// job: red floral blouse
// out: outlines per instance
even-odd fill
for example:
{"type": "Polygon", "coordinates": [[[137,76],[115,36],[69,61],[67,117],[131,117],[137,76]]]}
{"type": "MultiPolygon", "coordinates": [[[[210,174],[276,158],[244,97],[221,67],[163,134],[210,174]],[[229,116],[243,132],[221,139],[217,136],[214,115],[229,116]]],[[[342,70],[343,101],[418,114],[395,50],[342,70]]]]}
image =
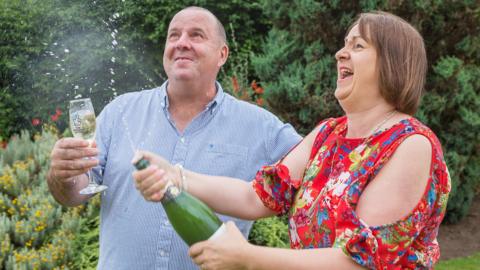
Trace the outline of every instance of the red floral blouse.
{"type": "Polygon", "coordinates": [[[384,131],[380,131],[365,139],[353,139],[345,138],[347,117],[329,119],[324,122],[315,140],[307,166],[302,180],[291,179],[287,167],[282,164],[264,167],[257,173],[256,178],[252,183],[255,190],[265,205],[279,214],[289,214],[289,231],[291,247],[295,249],[320,248],[331,247],[340,248],[358,264],[373,269],[419,269],[432,268],[440,255],[439,246],[436,238],[439,226],[444,216],[450,187],[450,178],[444,161],[440,143],[432,131],[414,118],[404,120],[384,131]],[[423,196],[411,213],[394,223],[380,226],[369,226],[357,216],[355,209],[363,190],[381,169],[404,139],[413,134],[420,134],[429,139],[432,145],[432,159],[429,180],[423,196]]]}

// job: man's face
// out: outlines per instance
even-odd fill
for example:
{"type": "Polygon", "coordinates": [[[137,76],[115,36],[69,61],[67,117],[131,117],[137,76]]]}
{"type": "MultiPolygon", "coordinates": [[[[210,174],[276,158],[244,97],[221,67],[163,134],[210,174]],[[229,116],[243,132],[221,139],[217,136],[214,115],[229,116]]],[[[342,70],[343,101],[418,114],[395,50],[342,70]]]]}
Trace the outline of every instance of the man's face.
{"type": "Polygon", "coordinates": [[[215,19],[208,13],[204,11],[192,9],[187,9],[176,14],[170,23],[167,36],[163,58],[163,63],[165,71],[170,81],[215,80],[217,74],[219,69],[225,62],[228,55],[228,48],[220,37],[215,19]]]}

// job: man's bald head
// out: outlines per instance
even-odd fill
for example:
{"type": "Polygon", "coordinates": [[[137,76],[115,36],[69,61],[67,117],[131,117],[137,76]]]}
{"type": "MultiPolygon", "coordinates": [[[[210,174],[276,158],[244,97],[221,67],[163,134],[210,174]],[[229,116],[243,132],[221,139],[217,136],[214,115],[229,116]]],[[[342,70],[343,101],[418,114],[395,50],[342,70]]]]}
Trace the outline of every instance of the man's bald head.
{"type": "Polygon", "coordinates": [[[208,9],[196,6],[190,6],[183,9],[176,13],[174,17],[178,14],[184,11],[190,10],[194,10],[204,12],[208,14],[215,22],[218,35],[220,41],[226,44],[227,44],[226,32],[224,27],[223,25],[217,17],[210,11],[208,9]]]}

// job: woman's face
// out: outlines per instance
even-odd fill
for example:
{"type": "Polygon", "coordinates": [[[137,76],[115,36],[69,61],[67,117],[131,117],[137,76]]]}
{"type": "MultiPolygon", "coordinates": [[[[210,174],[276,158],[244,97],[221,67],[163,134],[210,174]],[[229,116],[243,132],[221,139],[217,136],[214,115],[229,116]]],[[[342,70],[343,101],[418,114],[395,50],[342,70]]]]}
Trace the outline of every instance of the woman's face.
{"type": "Polygon", "coordinates": [[[336,54],[338,78],[337,79],[337,87],[335,91],[335,96],[345,110],[351,110],[364,109],[372,103],[381,98],[379,87],[379,74],[377,60],[377,53],[375,48],[360,36],[358,25],[355,25],[345,38],[345,45],[336,54]]]}

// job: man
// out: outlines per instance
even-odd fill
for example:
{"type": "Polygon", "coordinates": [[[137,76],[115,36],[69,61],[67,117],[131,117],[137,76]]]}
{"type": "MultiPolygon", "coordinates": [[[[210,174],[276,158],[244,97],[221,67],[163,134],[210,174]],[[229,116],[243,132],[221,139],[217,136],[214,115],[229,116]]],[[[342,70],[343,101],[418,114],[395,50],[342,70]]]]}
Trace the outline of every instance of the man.
{"type": "MultiPolygon", "coordinates": [[[[263,165],[275,162],[301,139],[290,125],[284,124],[273,115],[265,110],[245,102],[237,100],[225,93],[216,79],[219,70],[227,59],[229,50],[226,44],[225,30],[217,18],[208,10],[197,7],[188,7],[177,13],[170,22],[163,59],[163,63],[168,79],[160,88],[122,95],[105,107],[98,119],[96,142],[97,146],[89,147],[86,141],[73,138],[63,138],[56,143],[51,155],[51,167],[47,178],[52,195],[63,205],[74,206],[85,202],[90,197],[77,194],[88,182],[85,171],[99,164],[94,170],[98,182],[109,187],[102,195],[100,235],[100,257],[97,269],[197,269],[187,254],[188,247],[176,234],[170,225],[161,204],[147,202],[135,188],[131,175],[134,169],[130,161],[136,148],[154,152],[164,157],[174,164],[179,163],[190,170],[213,175],[223,175],[248,180],[253,179],[256,171],[263,165]],[[84,159],[87,157],[98,157],[98,159],[84,159]]],[[[236,220],[237,224],[246,237],[250,229],[251,222],[236,220]]]]}

